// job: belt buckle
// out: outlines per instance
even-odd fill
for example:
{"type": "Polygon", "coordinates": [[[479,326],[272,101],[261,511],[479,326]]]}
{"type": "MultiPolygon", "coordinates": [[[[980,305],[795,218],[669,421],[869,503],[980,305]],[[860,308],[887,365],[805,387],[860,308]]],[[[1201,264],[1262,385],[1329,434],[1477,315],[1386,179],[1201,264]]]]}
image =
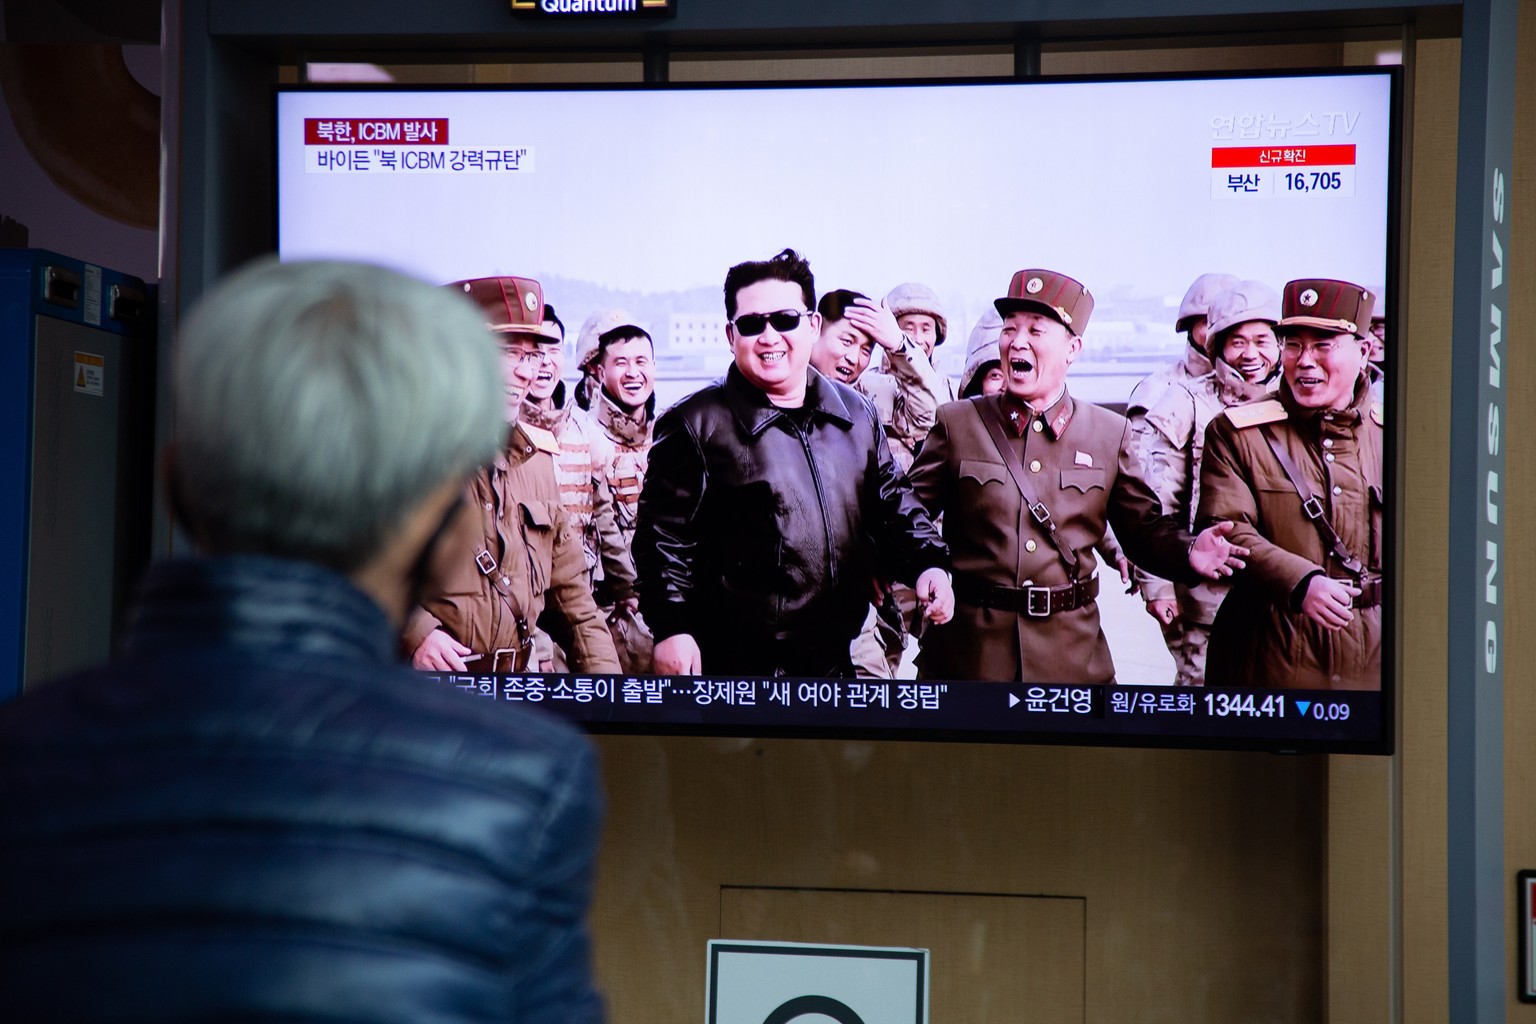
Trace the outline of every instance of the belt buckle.
{"type": "Polygon", "coordinates": [[[1320,518],[1324,515],[1325,511],[1320,500],[1315,495],[1303,502],[1303,509],[1309,520],[1316,520],[1320,518]]]}
{"type": "Polygon", "coordinates": [[[493,672],[502,672],[501,666],[505,657],[506,673],[513,673],[521,671],[530,663],[519,656],[530,650],[533,642],[529,640],[522,643],[515,647],[496,648],[492,653],[493,665],[493,672]]]}
{"type": "Polygon", "coordinates": [[[1046,524],[1051,518],[1049,509],[1040,500],[1028,505],[1028,509],[1033,518],[1039,523],[1046,524]]]}
{"type": "Polygon", "coordinates": [[[480,571],[486,576],[490,576],[497,570],[498,566],[496,559],[488,550],[482,548],[474,557],[475,562],[480,571]]]}
{"type": "Polygon", "coordinates": [[[1050,588],[1046,586],[1028,586],[1026,590],[1026,613],[1032,617],[1043,618],[1050,616],[1050,588]]]}

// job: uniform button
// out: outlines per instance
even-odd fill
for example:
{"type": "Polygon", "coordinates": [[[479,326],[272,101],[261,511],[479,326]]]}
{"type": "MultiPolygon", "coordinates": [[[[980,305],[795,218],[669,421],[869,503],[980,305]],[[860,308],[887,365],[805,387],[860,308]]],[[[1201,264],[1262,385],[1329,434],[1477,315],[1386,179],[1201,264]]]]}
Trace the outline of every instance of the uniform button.
{"type": "Polygon", "coordinates": [[[1037,543],[1032,539],[1028,539],[1025,544],[1025,551],[1033,553],[1037,548],[1037,543]]]}
{"type": "Polygon", "coordinates": [[[1333,445],[1333,439],[1329,438],[1325,438],[1322,443],[1325,448],[1331,448],[1333,445]]]}
{"type": "Polygon", "coordinates": [[[525,446],[525,454],[532,454],[534,450],[533,446],[525,446]]]}
{"type": "Polygon", "coordinates": [[[1038,473],[1041,469],[1041,464],[1039,460],[1032,460],[1029,466],[1031,472],[1038,473]]]}
{"type": "Polygon", "coordinates": [[[1337,496],[1342,494],[1342,487],[1336,484],[1332,489],[1332,493],[1337,496]]]}
{"type": "Polygon", "coordinates": [[[1331,463],[1335,461],[1335,457],[1333,453],[1330,452],[1325,454],[1325,461],[1331,463]]]}
{"type": "Polygon", "coordinates": [[[504,585],[509,585],[510,581],[508,576],[501,576],[500,582],[504,585]]]}
{"type": "Polygon", "coordinates": [[[1331,680],[1333,683],[1337,683],[1341,681],[1341,677],[1336,674],[1331,676],[1331,680]]]}
{"type": "Polygon", "coordinates": [[[489,502],[484,502],[484,509],[488,511],[493,510],[493,505],[489,502]]]}
{"type": "Polygon", "coordinates": [[[1036,419],[1032,425],[1032,429],[1036,432],[1041,432],[1044,428],[1043,421],[1036,419]]]}

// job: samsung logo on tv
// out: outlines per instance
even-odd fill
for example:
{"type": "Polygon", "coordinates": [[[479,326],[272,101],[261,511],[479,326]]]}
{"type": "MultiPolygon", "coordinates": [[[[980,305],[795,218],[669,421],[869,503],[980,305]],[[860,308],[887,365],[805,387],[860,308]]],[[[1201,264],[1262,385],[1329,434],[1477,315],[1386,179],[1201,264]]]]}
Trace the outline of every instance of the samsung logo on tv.
{"type": "Polygon", "coordinates": [[[511,0],[511,9],[514,14],[544,16],[669,17],[676,14],[676,0],[511,0]]]}

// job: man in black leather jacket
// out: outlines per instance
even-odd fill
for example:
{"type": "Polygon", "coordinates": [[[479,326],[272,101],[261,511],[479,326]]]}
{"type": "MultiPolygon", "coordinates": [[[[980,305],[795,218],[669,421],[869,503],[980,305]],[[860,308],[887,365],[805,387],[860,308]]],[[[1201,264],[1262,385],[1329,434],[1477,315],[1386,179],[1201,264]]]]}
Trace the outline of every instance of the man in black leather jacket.
{"type": "Polygon", "coordinates": [[[643,613],[657,638],[655,668],[661,674],[735,673],[820,677],[851,675],[850,645],[866,617],[877,576],[913,584],[930,621],[946,622],[953,609],[946,545],[892,459],[877,412],[864,396],[807,368],[819,326],[810,266],[790,249],[769,260],[738,264],[726,276],[727,335],[735,359],[724,380],[685,399],[659,418],[640,507],[634,550],[643,613]]]}
{"type": "Polygon", "coordinates": [[[125,648],[116,664],[51,683],[0,709],[0,1021],[589,1022],[603,1017],[590,972],[585,920],[601,813],[593,752],[568,725],[429,681],[395,662],[399,627],[455,518],[466,479],[506,438],[497,346],[463,297],[375,267],[272,262],[238,274],[210,294],[187,322],[176,347],[177,440],[165,463],[178,518],[207,557],[158,565],[144,586],[125,648]]]}

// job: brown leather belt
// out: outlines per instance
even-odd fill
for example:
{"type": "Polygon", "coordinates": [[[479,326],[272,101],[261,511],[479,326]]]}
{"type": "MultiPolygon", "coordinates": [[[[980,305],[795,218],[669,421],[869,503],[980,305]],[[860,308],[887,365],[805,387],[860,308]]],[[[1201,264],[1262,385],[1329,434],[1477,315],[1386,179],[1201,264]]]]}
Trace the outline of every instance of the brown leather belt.
{"type": "Polygon", "coordinates": [[[1099,581],[1097,575],[1085,580],[1058,586],[1039,586],[1011,587],[991,584],[971,578],[957,575],[954,581],[954,590],[957,601],[971,606],[1015,612],[1037,618],[1046,618],[1053,614],[1083,607],[1095,601],[1099,592],[1099,581]]]}
{"type": "Polygon", "coordinates": [[[530,664],[533,651],[533,642],[529,640],[514,648],[500,648],[492,652],[492,672],[496,674],[519,674],[525,672],[530,664]]]}
{"type": "Polygon", "coordinates": [[[1384,579],[1376,574],[1356,580],[1347,580],[1362,591],[1352,599],[1352,607],[1361,609],[1375,607],[1381,603],[1384,579]]]}

